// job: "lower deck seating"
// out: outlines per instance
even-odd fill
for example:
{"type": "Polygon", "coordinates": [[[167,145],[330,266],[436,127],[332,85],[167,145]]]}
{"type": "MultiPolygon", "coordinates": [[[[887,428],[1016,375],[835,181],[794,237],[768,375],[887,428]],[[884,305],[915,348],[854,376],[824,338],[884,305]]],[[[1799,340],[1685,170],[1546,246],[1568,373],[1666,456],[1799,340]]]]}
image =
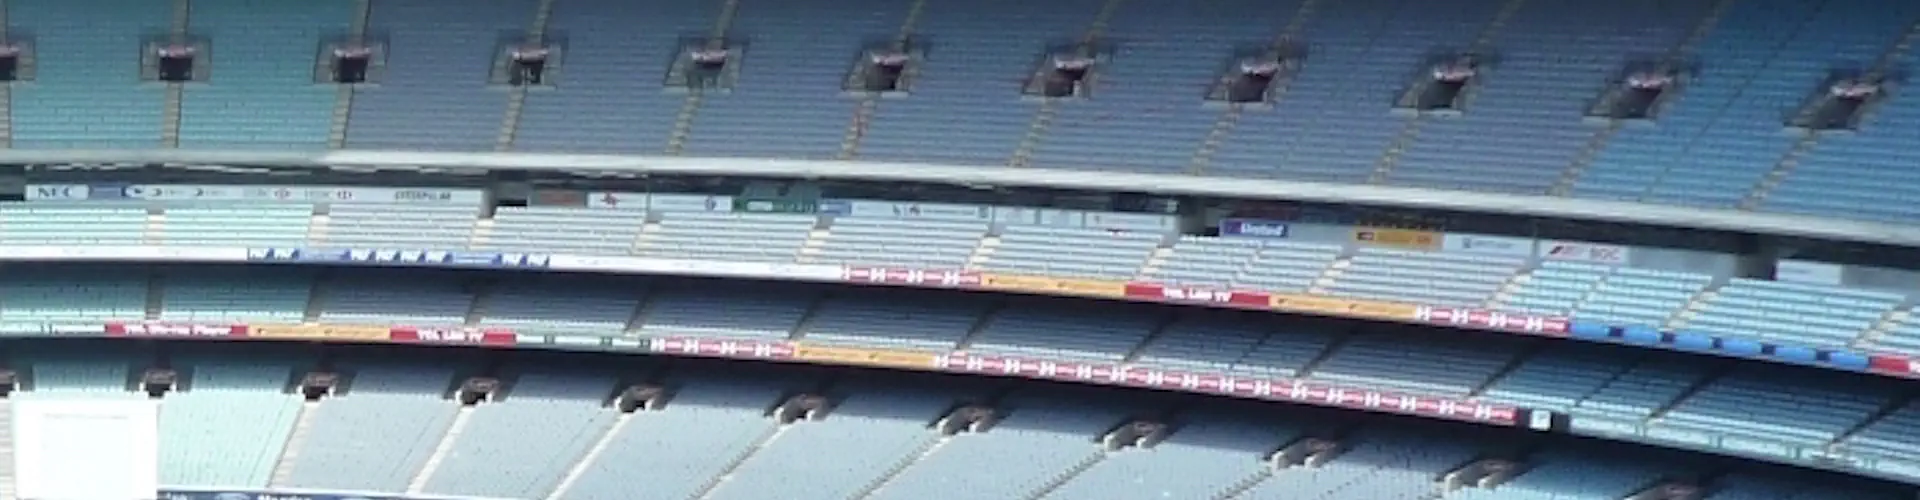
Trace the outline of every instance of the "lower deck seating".
{"type": "Polygon", "coordinates": [[[945,296],[920,299],[909,293],[887,292],[845,294],[825,299],[815,310],[803,332],[803,341],[830,344],[883,346],[914,350],[948,352],[979,324],[985,308],[985,304],[957,302],[945,296]]]}
{"type": "Polygon", "coordinates": [[[313,282],[305,275],[280,272],[265,272],[243,269],[198,269],[171,274],[162,278],[160,320],[171,321],[215,323],[243,323],[293,324],[302,322],[312,294],[313,282]]]}
{"type": "Polygon", "coordinates": [[[1137,276],[1153,251],[1166,239],[1165,235],[1088,229],[1012,225],[1004,227],[983,269],[1014,274],[1130,280],[1137,276]]]}
{"type": "Polygon", "coordinates": [[[522,333],[564,335],[620,335],[625,331],[645,298],[644,282],[629,280],[603,280],[590,277],[567,276],[510,281],[496,285],[486,296],[483,316],[479,318],[479,325],[503,327],[522,333]]]}
{"type": "Polygon", "coordinates": [[[477,218],[475,207],[410,207],[400,211],[389,205],[332,205],[322,236],[315,239],[314,244],[322,247],[341,248],[407,250],[459,249],[467,247],[472,239],[477,218]]]}
{"type": "Polygon", "coordinates": [[[305,246],[309,238],[309,227],[313,218],[313,208],[309,206],[267,205],[240,206],[170,207],[164,213],[164,224],[159,226],[159,241],[168,245],[218,246],[233,248],[297,248],[305,246]]]}
{"type": "Polygon", "coordinates": [[[1477,340],[1473,346],[1447,340],[1415,340],[1404,335],[1360,334],[1341,346],[1316,367],[1311,377],[1372,387],[1388,387],[1425,393],[1463,395],[1484,383],[1516,355],[1511,346],[1477,340]]]}
{"type": "Polygon", "coordinates": [[[282,487],[361,491],[405,491],[446,433],[455,418],[458,406],[444,397],[454,381],[455,370],[412,366],[354,366],[349,393],[331,398],[316,407],[301,448],[292,457],[290,473],[282,487]]]}
{"type": "Polygon", "coordinates": [[[835,219],[817,254],[811,256],[810,262],[843,264],[854,266],[899,267],[917,269],[959,269],[965,267],[988,230],[988,223],[914,219],[850,218],[835,219]]]}
{"type": "Polygon", "coordinates": [[[1438,475],[1472,457],[1476,451],[1462,443],[1430,438],[1387,434],[1378,436],[1355,436],[1358,443],[1339,458],[1317,468],[1298,468],[1279,471],[1273,477],[1247,492],[1246,498],[1323,498],[1345,500],[1423,498],[1432,496],[1441,490],[1435,480],[1438,475]]]}
{"type": "Polygon", "coordinates": [[[1587,419],[1628,421],[1637,422],[1649,416],[1686,392],[1699,380],[1706,376],[1706,369],[1695,360],[1672,356],[1658,356],[1639,363],[1611,380],[1576,404],[1574,412],[1587,419]]]}
{"type": "Polygon", "coordinates": [[[939,436],[927,427],[954,403],[956,394],[944,390],[904,389],[877,384],[863,384],[850,388],[854,395],[838,403],[824,420],[798,422],[757,452],[706,498],[717,500],[762,500],[773,490],[788,498],[853,499],[860,490],[880,479],[890,467],[910,458],[932,444],[939,436]],[[820,460],[821,450],[832,450],[833,460],[820,460]]]}
{"type": "Polygon", "coordinates": [[[1167,439],[1149,450],[1126,450],[1108,455],[1103,461],[1082,473],[1051,494],[1050,498],[1072,499],[1145,500],[1176,498],[1211,498],[1222,491],[1222,485],[1228,485],[1256,475],[1266,464],[1248,458],[1260,456],[1296,439],[1300,429],[1263,422],[1253,423],[1240,416],[1216,415],[1196,415],[1167,439]]]}
{"type": "Polygon", "coordinates": [[[698,490],[775,427],[773,421],[763,414],[781,396],[782,388],[775,383],[716,380],[687,383],[675,394],[669,411],[633,418],[612,437],[608,447],[595,461],[589,464],[561,500],[632,500],[638,490],[653,498],[692,498],[698,490]]]}
{"type": "Polygon", "coordinates": [[[1857,453],[1913,461],[1913,457],[1920,454],[1920,402],[1910,402],[1900,408],[1883,416],[1860,429],[1841,443],[1845,450],[1857,453]]]}
{"type": "Polygon", "coordinates": [[[145,235],[148,225],[147,209],[135,207],[100,208],[68,206],[25,206],[8,204],[0,207],[0,243],[11,245],[140,245],[145,243],[145,235]]]}
{"type": "Polygon", "coordinates": [[[1129,353],[1156,328],[1155,317],[1140,312],[1121,310],[1098,310],[1067,304],[1052,304],[1047,301],[1035,302],[1012,306],[996,312],[985,322],[967,350],[1040,358],[1098,360],[1117,361],[1129,353]]]}
{"type": "Polygon", "coordinates": [[[1362,248],[1351,258],[1349,266],[1341,270],[1328,289],[1332,294],[1420,304],[1478,306],[1486,303],[1524,264],[1523,259],[1493,256],[1421,252],[1368,248],[1362,248]]]}
{"type": "Polygon", "coordinates": [[[700,337],[782,339],[790,336],[806,315],[813,303],[769,287],[746,285],[692,290],[663,290],[650,297],[643,307],[638,335],[650,337],[670,337],[677,336],[700,337]]]}
{"type": "Polygon", "coordinates": [[[1483,395],[1488,399],[1535,409],[1571,411],[1583,396],[1595,393],[1629,367],[1619,360],[1575,346],[1537,353],[1491,384],[1483,395]]]}
{"type": "Polygon", "coordinates": [[[1894,293],[1762,280],[1735,279],[1717,290],[1717,295],[1704,303],[1686,324],[1686,329],[1721,335],[1745,337],[1791,345],[1845,348],[1906,298],[1894,293]]]}
{"type": "Polygon", "coordinates": [[[471,409],[471,415],[422,489],[431,494],[501,498],[539,498],[556,487],[574,464],[584,457],[588,449],[604,435],[615,419],[616,411],[602,405],[617,385],[612,377],[550,373],[528,373],[514,379],[504,400],[484,403],[471,409]]]}
{"type": "Polygon", "coordinates": [[[1460,491],[1458,498],[1465,500],[1529,500],[1563,498],[1625,498],[1652,484],[1667,474],[1659,465],[1617,460],[1603,460],[1571,454],[1551,454],[1528,459],[1535,464],[1533,469],[1493,489],[1472,489],[1460,491]]]}
{"type": "Polygon", "coordinates": [[[1230,286],[1286,292],[1305,292],[1342,250],[1340,245],[1290,242],[1250,238],[1182,236],[1165,262],[1147,274],[1148,279],[1179,284],[1209,286],[1230,286]]]}
{"type": "Polygon", "coordinates": [[[873,500],[915,500],[942,497],[951,493],[956,485],[953,471],[966,471],[974,477],[992,477],[993,481],[967,481],[966,491],[981,498],[1022,498],[1077,464],[1101,454],[1095,440],[1112,427],[1123,422],[1127,408],[1113,405],[1096,405],[1045,397],[1030,397],[1011,402],[1014,408],[991,432],[958,436],[909,468],[873,496],[873,500]]]}
{"type": "Polygon", "coordinates": [[[1785,388],[1773,383],[1771,379],[1762,375],[1735,374],[1726,376],[1699,390],[1675,406],[1656,422],[1659,426],[1691,429],[1729,434],[1774,442],[1822,446],[1863,421],[1889,401],[1885,394],[1852,389],[1847,382],[1835,379],[1820,380],[1821,384],[1785,388]]]}
{"type": "Polygon", "coordinates": [[[283,391],[294,371],[293,363],[281,364],[257,361],[240,362],[218,359],[178,360],[190,367],[188,390],[171,393],[164,399],[160,416],[160,479],[164,485],[245,488],[266,488],[274,468],[282,455],[302,407],[301,397],[283,391]]]}
{"type": "Polygon", "coordinates": [[[441,327],[465,324],[474,303],[473,289],[450,274],[424,271],[407,272],[397,270],[391,275],[355,275],[336,278],[324,284],[319,299],[323,308],[319,316],[321,322],[339,324],[370,324],[377,325],[406,324],[425,327],[441,327]]]}
{"type": "Polygon", "coordinates": [[[645,219],[644,212],[553,207],[500,207],[494,214],[491,231],[473,244],[473,248],[489,250],[582,255],[621,255],[631,253],[641,232],[645,219]]]}
{"type": "Polygon", "coordinates": [[[0,323],[31,323],[86,324],[115,320],[137,320],[145,318],[150,281],[142,274],[103,270],[92,271],[48,269],[43,271],[35,270],[20,270],[8,273],[6,281],[0,283],[0,323]]]}
{"type": "Polygon", "coordinates": [[[655,232],[641,234],[638,254],[654,257],[745,262],[791,263],[796,261],[802,248],[820,219],[812,215],[711,213],[684,212],[665,215],[655,232]]]}

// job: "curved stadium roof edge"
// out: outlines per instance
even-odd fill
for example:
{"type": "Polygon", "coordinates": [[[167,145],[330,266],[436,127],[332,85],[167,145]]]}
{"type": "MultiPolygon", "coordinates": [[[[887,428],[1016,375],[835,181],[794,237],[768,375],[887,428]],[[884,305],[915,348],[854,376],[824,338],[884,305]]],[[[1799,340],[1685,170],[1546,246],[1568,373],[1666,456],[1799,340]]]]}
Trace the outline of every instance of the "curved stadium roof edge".
{"type": "Polygon", "coordinates": [[[392,168],[501,169],[575,171],[619,171],[636,173],[724,175],[909,181],[971,185],[1063,187],[1107,191],[1148,191],[1171,194],[1363,204],[1515,214],[1709,229],[1920,247],[1920,228],[1886,223],[1618,201],[1582,200],[1552,196],[1462,192],[1433,189],[1254,179],[1212,178],[1102,171],[867,162],[511,153],[443,153],[358,151],[336,152],[274,152],[135,150],[116,151],[84,150],[76,151],[0,151],[0,164],[112,163],[193,163],[288,166],[358,166],[392,168]]]}

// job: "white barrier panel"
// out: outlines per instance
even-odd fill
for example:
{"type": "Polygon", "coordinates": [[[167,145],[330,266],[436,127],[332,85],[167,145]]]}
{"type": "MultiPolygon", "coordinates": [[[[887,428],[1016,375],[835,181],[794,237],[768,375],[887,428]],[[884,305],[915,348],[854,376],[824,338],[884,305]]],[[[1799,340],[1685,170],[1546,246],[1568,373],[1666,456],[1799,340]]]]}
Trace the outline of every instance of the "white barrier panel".
{"type": "Polygon", "coordinates": [[[155,498],[158,490],[158,402],[143,399],[91,400],[56,400],[35,398],[17,401],[13,406],[14,418],[16,497],[25,499],[46,500],[126,500],[155,498]]]}
{"type": "Polygon", "coordinates": [[[199,262],[242,262],[247,260],[247,250],[243,248],[207,248],[151,246],[0,246],[0,260],[81,260],[199,262]]]}
{"type": "Polygon", "coordinates": [[[562,271],[577,271],[615,273],[689,275],[703,276],[822,281],[841,281],[844,276],[844,267],[837,265],[783,264],[727,262],[629,257],[595,257],[554,255],[548,262],[548,269],[562,271]]]}

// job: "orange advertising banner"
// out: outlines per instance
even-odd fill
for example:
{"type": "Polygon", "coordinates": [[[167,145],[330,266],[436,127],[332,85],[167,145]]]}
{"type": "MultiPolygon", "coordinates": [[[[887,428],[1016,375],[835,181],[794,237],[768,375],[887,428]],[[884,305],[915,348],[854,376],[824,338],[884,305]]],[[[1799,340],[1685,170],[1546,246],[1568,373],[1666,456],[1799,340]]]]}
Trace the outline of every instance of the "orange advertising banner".
{"type": "Polygon", "coordinates": [[[795,346],[793,360],[848,365],[917,369],[923,370],[936,368],[936,355],[922,352],[815,346],[801,344],[795,346]]]}
{"type": "Polygon", "coordinates": [[[1277,310],[1316,314],[1402,321],[1415,319],[1416,306],[1383,302],[1365,301],[1306,295],[1275,295],[1272,299],[1272,307],[1277,310]]]}
{"type": "Polygon", "coordinates": [[[1126,282],[1117,281],[1061,278],[1033,276],[993,274],[985,274],[982,280],[982,287],[987,289],[1046,294],[1060,294],[1108,298],[1126,298],[1126,282]]]}
{"type": "Polygon", "coordinates": [[[262,339],[345,341],[388,341],[391,327],[381,326],[348,325],[252,325],[251,338],[262,339]]]}
{"type": "Polygon", "coordinates": [[[1353,240],[1358,243],[1377,246],[1431,251],[1440,249],[1444,237],[1442,233],[1415,230],[1365,227],[1358,227],[1354,229],[1353,240]]]}

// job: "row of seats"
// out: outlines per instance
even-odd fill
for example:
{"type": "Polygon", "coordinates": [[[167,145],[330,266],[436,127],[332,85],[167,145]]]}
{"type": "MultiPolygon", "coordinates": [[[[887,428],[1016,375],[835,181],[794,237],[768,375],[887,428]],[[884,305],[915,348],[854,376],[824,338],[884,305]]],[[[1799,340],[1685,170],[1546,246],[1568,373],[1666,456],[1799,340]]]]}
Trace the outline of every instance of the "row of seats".
{"type": "MultiPolygon", "coordinates": [[[[1197,7],[1148,3],[1103,10],[1103,1],[937,5],[915,11],[911,2],[739,2],[724,28],[746,36],[762,56],[744,63],[735,89],[694,98],[660,91],[654,79],[627,77],[683,50],[672,34],[714,30],[721,5],[711,0],[651,0],[641,5],[601,0],[566,0],[543,12],[536,1],[373,3],[365,30],[387,34],[388,52],[379,86],[354,89],[349,100],[313,83],[314,39],[351,29],[355,14],[349,5],[261,7],[245,0],[204,0],[183,21],[214,39],[214,83],[184,91],[179,119],[182,146],[205,148],[322,148],[338,133],[348,148],[658,154],[664,151],[718,157],[859,158],[995,165],[1011,164],[1387,184],[1539,194],[1565,187],[1573,196],[1729,208],[1747,203],[1764,210],[1899,222],[1913,219],[1880,172],[1904,158],[1897,129],[1920,114],[1912,99],[1887,100],[1854,136],[1818,138],[1775,193],[1747,196],[1783,158],[1798,156],[1798,138],[1779,135],[1781,109],[1795,106],[1837,66],[1912,65],[1915,8],[1862,1],[1759,0],[1738,2],[1636,0],[1599,5],[1571,0],[1460,3],[1443,14],[1406,0],[1353,0],[1303,9],[1304,2],[1230,2],[1197,7]],[[1231,51],[1285,34],[1320,47],[1280,92],[1274,109],[1225,112],[1201,107],[1190,87],[1210,79],[1231,51]],[[1586,123],[1581,114],[1607,80],[1632,58],[1668,53],[1698,59],[1700,70],[1664,108],[1657,127],[1612,128],[1586,123]],[[1436,47],[1482,47],[1502,54],[1459,118],[1390,116],[1392,98],[1436,47]],[[912,96],[867,107],[840,95],[846,57],[861,41],[922,33],[941,38],[940,53],[916,71],[912,96]],[[1120,41],[1113,59],[1094,76],[1091,99],[1046,105],[1022,101],[1010,83],[1030,73],[1039,43],[1080,38],[1095,29],[1120,41]],[[486,84],[499,33],[529,30],[538,18],[570,39],[553,87],[518,98],[486,84]],[[1674,168],[1679,158],[1697,158],[1702,167],[1674,168]],[[344,131],[332,130],[336,116],[348,117],[344,131]],[[843,35],[813,37],[816,28],[843,35]]],[[[11,107],[16,148],[154,147],[161,141],[164,100],[157,88],[138,85],[129,51],[141,34],[169,29],[167,6],[116,0],[10,3],[10,19],[31,30],[66,35],[36,40],[38,83],[11,107]]]]}
{"type": "MultiPolygon", "coordinates": [[[[791,368],[763,369],[694,364],[678,365],[657,379],[675,389],[663,410],[624,414],[606,406],[624,371],[586,357],[567,361],[529,356],[504,365],[515,374],[492,401],[463,407],[448,399],[457,378],[478,368],[456,356],[420,357],[354,350],[331,360],[349,376],[340,393],[305,403],[285,385],[316,360],[295,349],[180,346],[172,365],[183,370],[179,388],[161,400],[162,484],[179,487],[287,488],[508,498],[625,499],[638,490],[673,498],[753,499],[772,491],[805,498],[952,498],[957,488],[983,497],[1008,498],[1045,490],[1049,499],[1239,498],[1260,500],[1309,497],[1331,500],[1621,498],[1664,480],[1710,476],[1709,500],[1746,500],[1758,486],[1775,486],[1773,499],[1878,499],[1880,492],[1841,482],[1707,464],[1693,458],[1638,451],[1591,451],[1575,442],[1554,442],[1543,451],[1515,453],[1502,434],[1396,420],[1347,419],[1223,401],[1176,403],[1160,397],[1123,397],[1090,389],[1026,386],[1004,395],[984,384],[914,378],[841,380],[826,386],[836,402],[824,419],[783,425],[768,412],[786,393],[819,389],[824,374],[791,368]],[[1105,451],[1095,439],[1121,422],[1163,411],[1178,404],[1171,436],[1153,447],[1105,451]],[[1520,458],[1530,467],[1496,488],[1447,490],[1436,481],[1446,472],[1484,457],[1520,458]],[[963,400],[989,400],[1009,413],[985,433],[942,437],[928,425],[963,400]],[[1337,457],[1317,465],[1273,470],[1262,462],[1271,451],[1307,436],[1332,436],[1348,445],[1337,457]]],[[[136,398],[124,381],[148,354],[112,348],[86,350],[47,344],[14,355],[29,385],[16,399],[136,398]]]]}
{"type": "MultiPolygon", "coordinates": [[[[830,294],[806,285],[700,284],[653,280],[584,282],[572,287],[536,278],[523,288],[513,279],[474,286],[434,272],[341,272],[326,277],[311,307],[297,298],[316,285],[295,275],[252,274],[221,285],[189,284],[180,289],[160,287],[163,304],[240,304],[249,308],[278,297],[287,298],[273,317],[162,314],[208,322],[289,322],[313,306],[324,323],[502,326],[533,335],[688,337],[772,341],[792,339],[829,345],[878,346],[939,352],[955,350],[1045,359],[1123,362],[1176,369],[1267,377],[1304,378],[1354,386],[1486,400],[1569,413],[1588,421],[1612,421],[1732,435],[1801,446],[1824,446],[1865,421],[1894,425],[1871,417],[1899,401],[1883,386],[1801,376],[1790,382],[1774,371],[1722,376],[1718,367],[1681,355],[1647,350],[1637,362],[1608,358],[1584,346],[1515,337],[1426,337],[1410,332],[1339,324],[1331,320],[1303,321],[1262,313],[1189,309],[1176,311],[1130,308],[1062,299],[995,299],[929,292],[846,289],[830,294]],[[520,292],[474,298],[473,286],[520,292]],[[507,323],[492,320],[499,311],[515,311],[507,323]],[[204,297],[183,296],[181,290],[212,292],[204,297]],[[1541,344],[1555,348],[1534,353],[1541,344]]],[[[147,278],[114,278],[107,272],[97,282],[68,281],[54,270],[0,286],[0,320],[18,321],[14,291],[26,291],[65,307],[118,307],[136,310],[148,297],[147,278]],[[117,300],[102,294],[117,289],[117,300]]],[[[105,316],[111,309],[83,309],[70,318],[105,316]]],[[[157,279],[168,284],[193,272],[172,271],[157,279]]]]}
{"type": "MultiPolygon", "coordinates": [[[[1718,336],[1824,348],[1920,352],[1920,332],[1903,321],[1913,304],[1905,294],[1749,279],[1723,279],[1704,274],[1560,261],[1530,262],[1527,258],[1412,251],[1308,242],[1154,234],[1054,227],[850,217],[827,220],[808,215],[685,212],[660,214],[607,210],[503,207],[492,218],[480,219],[468,208],[421,208],[399,213],[374,205],[339,205],[320,216],[301,206],[176,207],[156,216],[145,209],[22,205],[0,207],[0,242],[11,244],[146,244],[280,247],[450,248],[790,263],[794,262],[943,269],[969,268],[1009,273],[1124,280],[1149,279],[1182,285],[1326,294],[1413,303],[1489,307],[1623,325],[1690,330],[1718,336]]],[[[244,298],[260,305],[233,305],[249,317],[284,318],[294,299],[286,293],[244,298]]],[[[421,322],[462,322],[469,313],[459,303],[411,313],[421,322]]],[[[590,319],[553,318],[604,325],[622,322],[630,315],[616,307],[591,310],[590,319]]],[[[532,327],[533,321],[510,317],[515,324],[532,327]]],[[[377,307],[385,298],[359,298],[377,307]]],[[[330,307],[351,310],[351,299],[330,307]]]]}

